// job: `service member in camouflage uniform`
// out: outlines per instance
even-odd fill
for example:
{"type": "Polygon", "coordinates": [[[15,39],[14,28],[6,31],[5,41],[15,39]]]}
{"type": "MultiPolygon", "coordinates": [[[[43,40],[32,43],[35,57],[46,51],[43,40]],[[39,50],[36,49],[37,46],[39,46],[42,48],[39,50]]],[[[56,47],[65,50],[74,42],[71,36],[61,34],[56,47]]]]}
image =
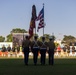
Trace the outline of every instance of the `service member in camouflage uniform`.
{"type": "Polygon", "coordinates": [[[47,48],[47,42],[45,41],[45,37],[43,35],[42,40],[40,43],[40,48],[41,60],[41,65],[45,65],[46,54],[47,48]]]}
{"type": "Polygon", "coordinates": [[[55,45],[53,37],[51,36],[49,39],[48,45],[49,49],[48,51],[49,61],[49,65],[53,65],[54,63],[54,55],[55,45]]]}
{"type": "Polygon", "coordinates": [[[28,34],[23,41],[22,44],[22,45],[24,56],[24,61],[25,65],[28,65],[29,51],[31,49],[29,49],[31,42],[29,39],[29,38],[28,34]]]}
{"type": "Polygon", "coordinates": [[[34,65],[38,64],[37,63],[38,56],[39,48],[39,43],[41,43],[37,40],[38,38],[38,36],[34,36],[34,40],[32,42],[31,48],[33,49],[31,49],[33,53],[33,57],[34,65]]]}

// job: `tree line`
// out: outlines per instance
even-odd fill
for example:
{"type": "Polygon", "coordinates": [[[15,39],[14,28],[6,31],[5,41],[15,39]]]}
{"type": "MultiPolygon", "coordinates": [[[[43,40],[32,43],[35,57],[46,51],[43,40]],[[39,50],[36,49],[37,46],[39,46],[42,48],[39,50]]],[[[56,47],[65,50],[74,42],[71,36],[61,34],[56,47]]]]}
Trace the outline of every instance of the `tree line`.
{"type": "MultiPolygon", "coordinates": [[[[8,42],[12,42],[13,41],[12,38],[12,33],[25,33],[29,32],[24,29],[18,28],[14,28],[16,29],[13,29],[9,32],[11,33],[6,36],[7,37],[0,36],[0,42],[5,42],[3,41],[8,42]],[[5,39],[6,37],[6,41],[5,39]]],[[[76,42],[76,37],[75,37],[71,35],[64,35],[63,40],[62,38],[62,43],[69,44],[72,42],[72,43],[76,42]]],[[[45,36],[47,41],[48,41],[50,34],[44,34],[44,36],[45,36]]],[[[37,39],[41,40],[41,37],[43,36],[41,36],[37,39]]],[[[54,37],[56,40],[55,34],[54,37]]],[[[38,35],[37,33],[36,35],[38,35]]]]}

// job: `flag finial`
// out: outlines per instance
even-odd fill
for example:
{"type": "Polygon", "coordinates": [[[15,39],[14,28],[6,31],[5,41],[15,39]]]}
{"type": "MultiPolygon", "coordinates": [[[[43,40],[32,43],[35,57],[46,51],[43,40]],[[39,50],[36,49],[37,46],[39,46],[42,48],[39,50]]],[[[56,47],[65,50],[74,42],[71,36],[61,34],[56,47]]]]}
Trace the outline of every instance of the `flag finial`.
{"type": "Polygon", "coordinates": [[[44,2],[43,5],[44,7],[44,2]]]}

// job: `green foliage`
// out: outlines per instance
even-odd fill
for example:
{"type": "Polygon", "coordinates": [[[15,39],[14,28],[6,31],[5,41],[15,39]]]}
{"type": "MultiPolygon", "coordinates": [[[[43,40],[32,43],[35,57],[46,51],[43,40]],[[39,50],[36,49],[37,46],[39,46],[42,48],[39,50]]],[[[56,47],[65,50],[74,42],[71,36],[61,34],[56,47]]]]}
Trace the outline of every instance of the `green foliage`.
{"type": "Polygon", "coordinates": [[[0,37],[0,42],[4,42],[5,41],[5,37],[1,36],[0,37]]]}
{"type": "Polygon", "coordinates": [[[55,43],[56,48],[59,44],[60,43],[55,42],[55,43]]]}
{"type": "Polygon", "coordinates": [[[12,33],[26,33],[28,32],[24,29],[16,28],[14,30],[13,28],[9,35],[7,35],[7,40],[5,41],[9,42],[12,42],[12,33]]]}
{"type": "Polygon", "coordinates": [[[24,29],[17,28],[13,29],[12,29],[11,33],[26,33],[28,32],[24,29]]]}
{"type": "Polygon", "coordinates": [[[34,34],[34,36],[38,36],[38,34],[34,34]]]}
{"type": "Polygon", "coordinates": [[[71,42],[75,42],[76,40],[76,38],[74,36],[68,35],[70,36],[64,35],[64,37],[62,41],[62,43],[69,44],[71,42]]]}
{"type": "Polygon", "coordinates": [[[64,41],[69,40],[75,40],[75,37],[74,37],[70,35],[69,36],[65,35],[64,36],[63,40],[66,40],[64,41]]]}
{"type": "MultiPolygon", "coordinates": [[[[50,34],[44,34],[44,36],[46,39],[46,41],[49,41],[50,34]]],[[[42,36],[40,36],[39,40],[41,41],[42,40],[42,36]]]]}
{"type": "Polygon", "coordinates": [[[50,34],[44,34],[45,38],[46,36],[46,41],[49,41],[50,34]]]}
{"type": "Polygon", "coordinates": [[[7,40],[5,41],[9,42],[12,42],[12,34],[8,34],[10,35],[7,35],[7,40]]]}

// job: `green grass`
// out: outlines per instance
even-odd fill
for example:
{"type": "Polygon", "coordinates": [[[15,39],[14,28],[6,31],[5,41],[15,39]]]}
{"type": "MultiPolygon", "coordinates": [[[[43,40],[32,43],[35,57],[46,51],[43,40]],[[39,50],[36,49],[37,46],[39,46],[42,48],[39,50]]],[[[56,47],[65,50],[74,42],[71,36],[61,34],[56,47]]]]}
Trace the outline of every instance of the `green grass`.
{"type": "Polygon", "coordinates": [[[71,58],[65,59],[66,58],[61,59],[57,59],[56,57],[55,61],[54,66],[49,66],[48,64],[48,60],[46,60],[46,65],[42,66],[41,66],[39,62],[41,60],[38,60],[38,65],[36,66],[33,65],[33,60],[31,59],[29,60],[29,64],[30,65],[26,66],[24,64],[23,58],[18,58],[20,59],[15,58],[11,58],[7,59],[9,58],[6,59],[2,58],[4,59],[0,59],[0,75],[72,75],[76,73],[76,57],[75,59],[73,58],[69,59],[71,58]]]}

